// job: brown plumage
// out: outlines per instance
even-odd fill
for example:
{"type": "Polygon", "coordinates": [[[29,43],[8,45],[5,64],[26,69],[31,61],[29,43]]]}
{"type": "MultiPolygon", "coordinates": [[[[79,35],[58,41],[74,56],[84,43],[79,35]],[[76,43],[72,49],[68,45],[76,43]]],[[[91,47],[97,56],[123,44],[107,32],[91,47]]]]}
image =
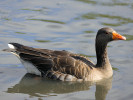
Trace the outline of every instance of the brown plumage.
{"type": "Polygon", "coordinates": [[[12,49],[6,49],[3,51],[8,51],[18,56],[21,61],[24,65],[29,73],[40,75],[43,77],[44,77],[56,80],[69,81],[96,81],[105,78],[111,77],[112,75],[112,68],[109,62],[107,55],[106,47],[108,42],[114,40],[125,40],[126,38],[116,33],[113,29],[109,28],[103,28],[99,30],[96,39],[96,48],[97,60],[97,64],[95,65],[86,57],[76,54],[74,54],[64,50],[62,51],[57,51],[45,49],[42,49],[34,48],[26,46],[16,43],[9,43],[9,47],[12,49]],[[29,68],[27,67],[28,65],[29,67],[29,68]],[[34,67],[33,69],[31,68],[34,67]],[[35,67],[35,71],[34,69],[35,67]]]}

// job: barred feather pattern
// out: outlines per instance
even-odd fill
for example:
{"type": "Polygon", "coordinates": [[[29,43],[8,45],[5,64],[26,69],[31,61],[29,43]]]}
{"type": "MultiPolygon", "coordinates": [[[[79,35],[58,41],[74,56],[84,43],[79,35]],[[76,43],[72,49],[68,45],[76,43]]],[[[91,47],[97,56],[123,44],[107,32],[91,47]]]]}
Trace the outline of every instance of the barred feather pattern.
{"type": "Polygon", "coordinates": [[[14,47],[15,45],[15,50],[13,50],[13,53],[15,53],[24,61],[26,61],[33,64],[41,73],[43,77],[44,77],[57,80],[66,81],[79,81],[86,80],[86,79],[89,75],[94,66],[94,64],[86,57],[80,55],[74,54],[64,50],[62,51],[57,51],[45,49],[41,49],[24,46],[16,43],[11,43],[14,47]]]}

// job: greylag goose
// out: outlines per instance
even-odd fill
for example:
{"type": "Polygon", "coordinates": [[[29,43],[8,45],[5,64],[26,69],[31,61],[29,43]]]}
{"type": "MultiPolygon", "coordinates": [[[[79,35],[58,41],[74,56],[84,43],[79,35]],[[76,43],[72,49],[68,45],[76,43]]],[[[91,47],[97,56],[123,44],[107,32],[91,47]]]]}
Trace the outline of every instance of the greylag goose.
{"type": "Polygon", "coordinates": [[[89,59],[86,57],[63,50],[61,51],[52,50],[35,48],[30,47],[26,46],[16,43],[9,43],[8,45],[10,49],[4,49],[4,51],[7,51],[12,53],[16,55],[20,60],[25,67],[28,73],[39,75],[46,78],[55,80],[68,81],[97,81],[106,78],[110,78],[113,74],[112,68],[107,54],[107,43],[111,41],[118,40],[126,40],[126,37],[123,36],[119,34],[111,28],[109,28],[105,27],[107,28],[102,28],[98,30],[96,37],[96,44],[95,42],[96,51],[97,63],[95,64],[89,59]]]}

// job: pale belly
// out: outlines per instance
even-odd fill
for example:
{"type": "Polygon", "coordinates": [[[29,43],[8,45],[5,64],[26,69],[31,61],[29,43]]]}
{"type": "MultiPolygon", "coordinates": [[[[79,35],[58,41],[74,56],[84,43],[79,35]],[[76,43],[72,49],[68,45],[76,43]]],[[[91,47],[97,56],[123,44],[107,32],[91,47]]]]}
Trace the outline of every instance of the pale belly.
{"type": "Polygon", "coordinates": [[[21,59],[20,60],[24,66],[28,73],[39,75],[41,76],[41,72],[35,67],[37,66],[35,66],[31,63],[28,62],[21,59]]]}

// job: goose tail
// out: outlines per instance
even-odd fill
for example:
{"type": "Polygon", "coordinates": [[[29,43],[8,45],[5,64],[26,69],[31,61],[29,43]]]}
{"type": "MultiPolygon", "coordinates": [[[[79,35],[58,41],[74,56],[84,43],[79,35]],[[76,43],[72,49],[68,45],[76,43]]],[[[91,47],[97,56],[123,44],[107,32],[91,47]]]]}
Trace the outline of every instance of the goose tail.
{"type": "Polygon", "coordinates": [[[8,47],[11,49],[20,49],[23,45],[16,43],[8,43],[8,47]]]}
{"type": "Polygon", "coordinates": [[[8,47],[10,48],[6,49],[1,50],[3,51],[10,52],[16,55],[18,55],[16,51],[18,51],[16,50],[22,47],[22,45],[21,44],[15,43],[8,43],[8,47]]]}

